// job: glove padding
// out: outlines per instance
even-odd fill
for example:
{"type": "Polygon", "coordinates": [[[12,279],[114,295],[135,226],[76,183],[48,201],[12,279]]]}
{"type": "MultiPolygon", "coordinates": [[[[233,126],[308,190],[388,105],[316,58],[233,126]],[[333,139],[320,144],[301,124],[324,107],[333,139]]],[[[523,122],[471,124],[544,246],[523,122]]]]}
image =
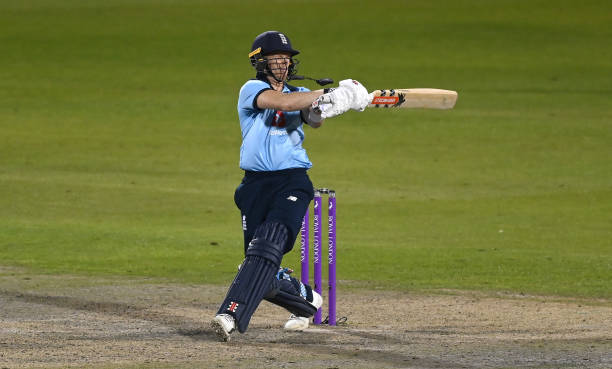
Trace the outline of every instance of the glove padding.
{"type": "Polygon", "coordinates": [[[361,83],[355,80],[350,79],[346,79],[339,83],[340,88],[346,88],[352,92],[352,97],[351,104],[350,108],[357,111],[363,111],[368,105],[372,101],[367,90],[361,83]]]}
{"type": "Polygon", "coordinates": [[[351,109],[362,112],[372,99],[363,85],[355,80],[348,79],[340,82],[338,87],[331,91],[322,95],[313,102],[312,107],[315,112],[320,111],[322,118],[330,118],[344,113],[351,109]]]}
{"type": "Polygon", "coordinates": [[[320,110],[322,119],[328,118],[343,114],[351,108],[352,91],[346,88],[337,87],[332,91],[322,95],[313,102],[313,110],[315,111],[320,110]]]}

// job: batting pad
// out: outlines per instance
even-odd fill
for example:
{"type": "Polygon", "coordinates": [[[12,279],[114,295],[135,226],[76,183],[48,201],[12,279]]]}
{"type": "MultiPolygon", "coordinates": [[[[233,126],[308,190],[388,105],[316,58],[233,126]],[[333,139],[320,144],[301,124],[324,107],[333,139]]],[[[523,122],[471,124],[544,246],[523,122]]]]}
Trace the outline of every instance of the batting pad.
{"type": "MultiPolygon", "coordinates": [[[[303,297],[290,280],[280,280],[275,279],[278,283],[278,287],[273,291],[277,293],[270,293],[266,295],[265,299],[270,302],[282,307],[286,309],[294,315],[302,317],[310,317],[314,315],[317,310],[318,309],[311,304],[303,297]]],[[[310,298],[312,301],[312,290],[309,291],[310,298]]],[[[308,290],[311,287],[307,286],[308,290]]]]}
{"type": "Polygon", "coordinates": [[[282,259],[284,245],[287,239],[287,229],[283,224],[274,222],[265,222],[257,229],[246,253],[246,257],[228,292],[226,297],[217,314],[231,314],[236,318],[238,332],[242,333],[246,331],[251,318],[264,296],[270,289],[282,259]]]}

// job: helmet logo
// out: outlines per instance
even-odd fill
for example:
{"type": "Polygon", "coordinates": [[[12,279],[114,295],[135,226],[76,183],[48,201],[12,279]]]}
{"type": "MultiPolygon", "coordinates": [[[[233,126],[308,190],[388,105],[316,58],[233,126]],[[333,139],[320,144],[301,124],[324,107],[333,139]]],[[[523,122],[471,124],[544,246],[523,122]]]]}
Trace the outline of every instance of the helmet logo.
{"type": "Polygon", "coordinates": [[[280,33],[278,34],[280,38],[282,43],[285,45],[289,44],[288,43],[287,39],[284,34],[280,33]]]}

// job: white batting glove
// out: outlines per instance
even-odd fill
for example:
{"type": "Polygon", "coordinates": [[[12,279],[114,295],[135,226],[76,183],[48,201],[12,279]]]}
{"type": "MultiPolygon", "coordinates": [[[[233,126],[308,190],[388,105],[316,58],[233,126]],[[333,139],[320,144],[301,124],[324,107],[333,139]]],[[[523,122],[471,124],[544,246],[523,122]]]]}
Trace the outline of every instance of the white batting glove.
{"type": "Polygon", "coordinates": [[[332,117],[343,114],[351,108],[352,92],[348,88],[338,87],[332,91],[320,96],[312,103],[312,107],[315,112],[320,111],[323,119],[332,117]]]}
{"type": "Polygon", "coordinates": [[[339,83],[340,88],[345,88],[351,91],[352,97],[350,105],[350,108],[357,111],[363,111],[368,105],[372,100],[366,88],[359,82],[355,80],[351,79],[346,79],[339,83]]]}
{"type": "Polygon", "coordinates": [[[317,112],[320,111],[322,118],[330,118],[344,113],[350,109],[358,111],[363,111],[368,105],[372,101],[372,97],[361,83],[355,80],[347,79],[340,82],[338,87],[327,93],[322,95],[312,103],[312,109],[317,112]]]}

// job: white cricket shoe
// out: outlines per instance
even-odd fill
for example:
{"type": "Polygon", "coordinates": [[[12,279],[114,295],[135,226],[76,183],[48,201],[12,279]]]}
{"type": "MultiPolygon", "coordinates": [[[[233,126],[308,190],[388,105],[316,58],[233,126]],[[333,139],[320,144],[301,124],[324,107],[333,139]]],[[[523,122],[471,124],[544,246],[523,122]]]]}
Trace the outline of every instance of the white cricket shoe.
{"type": "Polygon", "coordinates": [[[236,326],[234,317],[228,314],[217,314],[211,323],[211,327],[215,332],[219,338],[221,340],[226,342],[230,341],[230,337],[231,333],[235,330],[236,326]]]}
{"type": "MultiPolygon", "coordinates": [[[[297,316],[292,314],[284,325],[284,329],[290,331],[303,331],[309,327],[309,318],[297,316]]],[[[322,306],[323,302],[322,296],[316,292],[312,291],[313,296],[313,300],[311,304],[318,309],[322,306]]]]}
{"type": "Polygon", "coordinates": [[[284,328],[285,330],[292,331],[302,331],[308,328],[309,324],[309,318],[305,317],[300,317],[292,314],[289,318],[289,320],[285,323],[284,328]]]}

